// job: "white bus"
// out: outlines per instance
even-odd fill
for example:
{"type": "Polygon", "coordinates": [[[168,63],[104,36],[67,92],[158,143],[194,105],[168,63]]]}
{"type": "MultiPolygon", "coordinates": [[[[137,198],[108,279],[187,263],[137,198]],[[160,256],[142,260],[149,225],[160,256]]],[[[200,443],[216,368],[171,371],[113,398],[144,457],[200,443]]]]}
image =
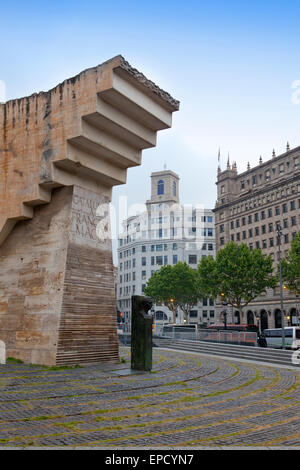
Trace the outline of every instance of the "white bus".
{"type": "MultiPolygon", "coordinates": [[[[286,348],[293,349],[295,350],[300,348],[300,327],[285,327],[285,342],[286,348]]],[[[267,342],[267,346],[273,348],[282,348],[282,328],[277,328],[275,329],[268,329],[264,330],[264,334],[267,342]]]]}

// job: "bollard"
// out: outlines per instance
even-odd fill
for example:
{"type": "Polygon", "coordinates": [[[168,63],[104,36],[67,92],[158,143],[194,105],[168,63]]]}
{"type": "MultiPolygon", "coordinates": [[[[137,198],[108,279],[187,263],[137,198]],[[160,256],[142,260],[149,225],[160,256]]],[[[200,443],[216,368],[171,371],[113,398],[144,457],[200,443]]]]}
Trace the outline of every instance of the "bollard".
{"type": "Polygon", "coordinates": [[[152,367],[152,316],[147,313],[152,308],[152,298],[141,296],[132,296],[131,334],[131,368],[136,370],[151,371],[152,367]]]}

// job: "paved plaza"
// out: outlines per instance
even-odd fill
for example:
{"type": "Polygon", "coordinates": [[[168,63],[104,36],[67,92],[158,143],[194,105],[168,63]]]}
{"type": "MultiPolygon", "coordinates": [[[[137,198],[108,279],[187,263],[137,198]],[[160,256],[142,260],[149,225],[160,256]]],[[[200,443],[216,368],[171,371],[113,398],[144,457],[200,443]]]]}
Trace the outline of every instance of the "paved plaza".
{"type": "Polygon", "coordinates": [[[130,368],[130,348],[122,347],[120,351],[121,363],[117,365],[97,365],[59,369],[12,363],[0,366],[0,445],[5,448],[19,446],[93,446],[109,448],[144,447],[164,447],[271,446],[300,446],[300,373],[294,369],[272,367],[160,349],[154,349],[154,364],[152,373],[131,373],[130,368]]]}

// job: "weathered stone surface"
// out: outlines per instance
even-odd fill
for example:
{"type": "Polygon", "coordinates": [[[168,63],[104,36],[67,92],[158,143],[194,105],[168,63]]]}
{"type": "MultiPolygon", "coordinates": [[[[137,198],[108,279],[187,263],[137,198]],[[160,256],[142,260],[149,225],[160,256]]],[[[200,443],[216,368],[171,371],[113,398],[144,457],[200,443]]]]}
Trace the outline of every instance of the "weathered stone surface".
{"type": "Polygon", "coordinates": [[[118,358],[113,272],[108,207],[111,197],[112,186],[125,183],[127,168],[140,164],[142,149],[155,146],[157,131],[171,126],[172,112],[178,109],[178,102],[130,66],[120,55],[101,65],[83,72],[48,91],[0,104],[0,331],[0,339],[5,343],[7,356],[13,356],[28,362],[48,364],[110,361],[118,358]]]}

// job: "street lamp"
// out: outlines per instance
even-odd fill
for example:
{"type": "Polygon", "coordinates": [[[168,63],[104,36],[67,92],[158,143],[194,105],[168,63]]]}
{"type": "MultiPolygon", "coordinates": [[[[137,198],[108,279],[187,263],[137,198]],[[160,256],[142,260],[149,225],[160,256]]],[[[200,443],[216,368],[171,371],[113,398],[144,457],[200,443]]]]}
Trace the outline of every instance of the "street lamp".
{"type": "Polygon", "coordinates": [[[227,302],[225,300],[225,295],[226,294],[222,293],[221,292],[220,297],[221,295],[222,305],[225,307],[222,313],[223,313],[224,323],[224,329],[227,330],[227,309],[226,311],[227,302]]]}
{"type": "Polygon", "coordinates": [[[282,337],[282,349],[285,349],[285,329],[284,331],[285,325],[284,317],[283,302],[283,290],[282,277],[281,256],[281,252],[280,247],[281,245],[282,229],[280,225],[281,224],[277,224],[277,231],[278,251],[279,270],[280,272],[280,293],[281,317],[282,337]]]}

